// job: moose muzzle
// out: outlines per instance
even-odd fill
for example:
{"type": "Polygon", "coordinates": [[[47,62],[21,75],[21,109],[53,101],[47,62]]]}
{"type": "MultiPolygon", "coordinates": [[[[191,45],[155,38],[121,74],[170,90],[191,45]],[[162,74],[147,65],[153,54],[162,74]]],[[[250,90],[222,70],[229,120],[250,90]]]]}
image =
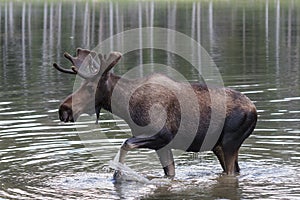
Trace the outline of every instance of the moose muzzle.
{"type": "Polygon", "coordinates": [[[59,119],[63,122],[73,122],[75,121],[73,116],[73,112],[71,108],[70,107],[65,105],[61,105],[59,108],[59,119]]]}

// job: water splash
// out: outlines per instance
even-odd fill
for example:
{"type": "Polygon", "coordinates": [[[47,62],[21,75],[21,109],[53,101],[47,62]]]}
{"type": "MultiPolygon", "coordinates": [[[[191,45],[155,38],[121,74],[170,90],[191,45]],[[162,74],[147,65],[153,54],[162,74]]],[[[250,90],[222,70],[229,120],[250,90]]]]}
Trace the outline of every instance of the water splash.
{"type": "Polygon", "coordinates": [[[121,176],[120,181],[134,181],[143,183],[148,184],[152,182],[148,179],[144,177],[138,173],[134,170],[127,166],[119,162],[120,152],[119,150],[117,154],[114,159],[108,162],[110,168],[117,170],[121,172],[121,176]]]}
{"type": "Polygon", "coordinates": [[[140,183],[153,185],[157,186],[168,185],[174,180],[163,177],[152,177],[149,179],[143,176],[128,166],[119,162],[120,152],[120,150],[119,150],[114,159],[108,162],[109,166],[109,168],[120,171],[121,176],[120,177],[117,181],[134,181],[140,183]]]}

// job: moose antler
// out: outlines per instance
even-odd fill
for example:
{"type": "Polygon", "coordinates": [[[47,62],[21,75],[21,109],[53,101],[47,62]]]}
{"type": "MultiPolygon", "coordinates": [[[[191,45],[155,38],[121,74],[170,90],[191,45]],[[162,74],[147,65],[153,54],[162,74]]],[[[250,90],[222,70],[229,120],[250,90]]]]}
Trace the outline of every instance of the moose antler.
{"type": "Polygon", "coordinates": [[[73,72],[74,72],[80,76],[85,79],[91,79],[96,75],[97,75],[101,68],[100,65],[100,61],[96,59],[98,58],[96,53],[95,52],[91,52],[87,57],[84,63],[81,64],[85,66],[86,67],[82,70],[78,70],[80,69],[75,66],[72,66],[71,68],[73,72]],[[85,73],[82,72],[84,71],[88,71],[85,69],[88,69],[91,74],[90,76],[85,73]]]}
{"type": "MultiPolygon", "coordinates": [[[[89,57],[88,61],[89,63],[92,59],[93,61],[92,56],[97,56],[97,53],[86,49],[77,48],[76,53],[76,57],[71,56],[70,54],[66,52],[64,53],[64,57],[68,59],[74,65],[70,68],[72,69],[66,69],[61,67],[56,63],[52,64],[54,65],[52,66],[61,72],[71,74],[77,74],[81,77],[85,79],[91,78],[80,71],[79,70],[79,69],[85,61],[88,55],[89,57]]],[[[91,63],[88,64],[89,68],[94,67],[98,67],[99,70],[100,66],[101,65],[97,64],[95,66],[95,61],[91,63]]],[[[94,69],[93,71],[95,71],[94,69]]]]}
{"type": "Polygon", "coordinates": [[[90,50],[79,48],[77,48],[76,51],[76,57],[71,56],[71,55],[66,52],[64,53],[64,57],[71,61],[72,64],[77,67],[80,67],[84,61],[87,56],[92,53],[92,54],[96,54],[95,52],[91,52],[90,50]]]}
{"type": "Polygon", "coordinates": [[[77,53],[76,57],[74,57],[67,53],[64,53],[64,57],[71,61],[72,64],[71,69],[66,69],[61,67],[56,63],[53,64],[53,67],[60,71],[64,73],[72,74],[76,74],[85,79],[91,79],[100,74],[103,74],[108,72],[111,68],[117,64],[122,55],[120,52],[111,52],[108,57],[108,59],[106,55],[98,54],[96,52],[85,49],[77,48],[77,53]],[[88,69],[91,75],[89,75],[85,73],[88,69]],[[86,67],[81,67],[81,66],[85,66],[86,67]]]}
{"type": "Polygon", "coordinates": [[[75,74],[77,73],[73,71],[75,70],[71,70],[60,67],[57,63],[53,63],[53,67],[57,69],[59,71],[65,73],[71,74],[75,74]]]}

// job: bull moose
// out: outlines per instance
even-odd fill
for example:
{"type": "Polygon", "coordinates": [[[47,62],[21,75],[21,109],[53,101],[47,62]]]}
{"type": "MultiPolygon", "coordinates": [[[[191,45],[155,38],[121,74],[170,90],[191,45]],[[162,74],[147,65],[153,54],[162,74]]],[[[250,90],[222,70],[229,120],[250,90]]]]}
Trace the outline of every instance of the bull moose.
{"type": "MultiPolygon", "coordinates": [[[[202,150],[201,147],[208,130],[211,119],[212,107],[212,99],[217,102],[222,98],[225,103],[225,114],[223,123],[221,123],[221,128],[215,131],[219,131],[218,137],[210,148],[218,158],[224,172],[228,175],[234,175],[240,171],[238,163],[238,152],[240,147],[244,141],[253,131],[256,125],[257,119],[257,114],[255,106],[248,97],[241,93],[232,89],[224,87],[214,87],[209,89],[206,84],[200,83],[193,83],[189,84],[175,81],[164,75],[156,73],[146,77],[135,79],[124,79],[110,71],[118,62],[122,55],[120,52],[111,52],[107,56],[85,49],[78,48],[76,57],[74,57],[67,53],[63,54],[67,59],[71,61],[72,65],[71,69],[62,68],[54,62],[53,66],[58,70],[65,73],[76,74],[84,79],[79,89],[65,99],[59,107],[59,117],[62,122],[74,122],[83,113],[96,114],[98,123],[100,110],[104,109],[120,117],[126,121],[131,129],[133,136],[125,141],[121,147],[119,161],[124,164],[126,153],[130,150],[137,148],[147,148],[155,150],[159,158],[166,176],[171,177],[175,177],[175,166],[173,158],[172,149],[181,149],[190,152],[198,152],[202,150]],[[196,104],[185,103],[185,107],[190,107],[189,112],[182,116],[180,103],[176,96],[187,89],[191,88],[196,98],[196,104]],[[183,117],[189,122],[193,120],[198,113],[200,117],[197,120],[197,127],[194,134],[189,135],[188,129],[178,137],[177,136],[183,117]],[[158,106],[158,110],[163,110],[163,112],[149,112],[154,106],[158,106]],[[93,73],[84,73],[85,68],[93,68],[88,70],[93,73]],[[189,140],[188,145],[181,145],[185,140],[189,140]],[[124,104],[123,98],[128,100],[128,105],[124,104]],[[118,98],[112,98],[115,92],[118,98]],[[169,84],[173,89],[164,86],[169,84]],[[92,109],[88,108],[90,104],[93,104],[92,109]],[[113,90],[118,86],[117,92],[113,90]],[[149,127],[144,130],[143,127],[149,127]]],[[[114,176],[116,178],[121,174],[116,170],[114,176]]],[[[219,108],[215,108],[217,113],[219,108]]]]}

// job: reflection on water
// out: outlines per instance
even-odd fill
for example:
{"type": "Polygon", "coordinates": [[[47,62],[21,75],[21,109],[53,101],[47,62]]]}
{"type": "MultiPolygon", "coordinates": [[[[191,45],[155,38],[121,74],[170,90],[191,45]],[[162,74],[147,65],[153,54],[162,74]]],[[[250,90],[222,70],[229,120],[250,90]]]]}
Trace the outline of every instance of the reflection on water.
{"type": "MultiPolygon", "coordinates": [[[[134,3],[126,2],[20,2],[0,2],[0,77],[0,198],[11,199],[59,199],[64,198],[115,199],[241,199],[294,199],[300,198],[300,129],[299,125],[300,117],[300,61],[299,20],[298,12],[300,4],[296,1],[277,1],[240,2],[163,2],[151,1],[134,3]],[[129,153],[126,165],[151,182],[126,181],[115,184],[112,179],[112,172],[108,167],[108,162],[114,158],[124,139],[130,136],[130,130],[120,130],[123,124],[120,120],[117,127],[111,115],[105,112],[101,114],[101,126],[88,129],[93,120],[75,124],[65,124],[58,121],[57,110],[59,102],[73,90],[74,77],[58,73],[49,66],[54,62],[68,65],[62,57],[63,51],[74,52],[76,47],[93,48],[101,41],[116,33],[131,29],[146,26],[154,26],[175,29],[199,41],[212,57],[220,69],[225,85],[240,91],[250,97],[256,104],[259,115],[259,122],[253,134],[241,148],[240,157],[241,174],[236,177],[223,176],[218,162],[212,153],[191,154],[185,153],[176,158],[177,174],[175,180],[164,179],[158,159],[153,151],[143,149],[129,153]],[[93,135],[102,135],[95,142],[93,135]],[[86,140],[80,140],[85,136],[86,140]]],[[[160,63],[172,66],[190,80],[195,80],[199,78],[196,72],[172,55],[164,52],[149,50],[142,50],[128,55],[114,71],[122,74],[132,67],[144,62],[160,63]]],[[[174,38],[169,38],[165,45],[172,45],[174,38]]],[[[120,44],[112,44],[111,49],[120,46],[120,44]]]]}

